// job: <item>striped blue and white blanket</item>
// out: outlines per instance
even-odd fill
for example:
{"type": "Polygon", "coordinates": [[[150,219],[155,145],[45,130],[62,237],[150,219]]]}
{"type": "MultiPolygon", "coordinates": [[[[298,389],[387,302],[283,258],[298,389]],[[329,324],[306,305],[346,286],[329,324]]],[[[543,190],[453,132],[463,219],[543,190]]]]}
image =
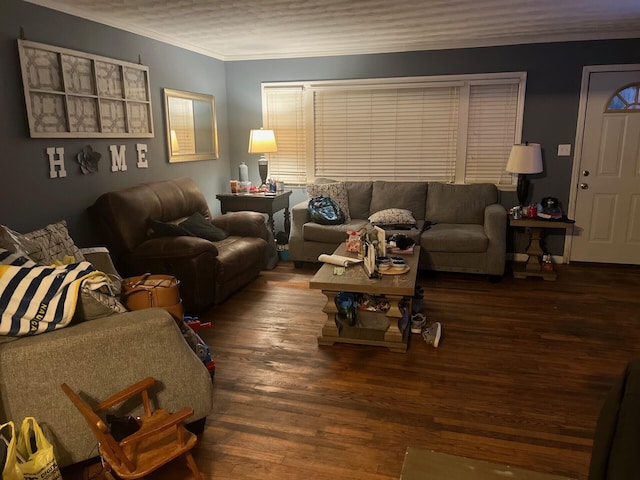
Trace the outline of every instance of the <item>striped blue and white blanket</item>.
{"type": "Polygon", "coordinates": [[[0,334],[14,336],[35,335],[67,326],[70,322],[75,311],[79,289],[83,280],[100,273],[87,261],[58,266],[41,266],[22,256],[0,249],[0,334]]]}

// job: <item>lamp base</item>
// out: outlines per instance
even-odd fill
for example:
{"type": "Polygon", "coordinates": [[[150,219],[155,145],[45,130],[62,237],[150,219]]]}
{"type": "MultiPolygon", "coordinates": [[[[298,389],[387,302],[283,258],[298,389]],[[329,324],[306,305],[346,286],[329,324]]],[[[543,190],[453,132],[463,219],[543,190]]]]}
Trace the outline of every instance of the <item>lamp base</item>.
{"type": "Polygon", "coordinates": [[[517,191],[517,195],[518,201],[520,206],[525,206],[528,194],[529,180],[526,174],[518,174],[517,191]]]}
{"type": "Polygon", "coordinates": [[[265,186],[267,181],[268,171],[268,162],[264,155],[258,160],[258,169],[261,180],[261,186],[265,186]]]}

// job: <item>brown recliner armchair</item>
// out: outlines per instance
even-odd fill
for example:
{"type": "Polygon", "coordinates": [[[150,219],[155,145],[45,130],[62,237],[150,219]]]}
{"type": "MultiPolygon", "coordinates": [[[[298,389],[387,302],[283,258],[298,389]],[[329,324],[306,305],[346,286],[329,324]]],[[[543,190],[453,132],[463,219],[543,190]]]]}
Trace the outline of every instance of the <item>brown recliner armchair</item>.
{"type": "Polygon", "coordinates": [[[253,212],[232,212],[213,219],[203,194],[196,183],[190,178],[178,178],[137,185],[101,195],[90,209],[90,213],[97,223],[119,271],[125,277],[148,273],[162,273],[176,276],[180,281],[180,292],[186,313],[197,313],[214,304],[219,304],[239,289],[257,277],[266,264],[269,257],[271,235],[261,214],[253,212]],[[226,232],[227,238],[214,242],[194,236],[157,236],[152,232],[151,223],[155,221],[177,224],[191,216],[198,211],[213,224],[226,232]]]}

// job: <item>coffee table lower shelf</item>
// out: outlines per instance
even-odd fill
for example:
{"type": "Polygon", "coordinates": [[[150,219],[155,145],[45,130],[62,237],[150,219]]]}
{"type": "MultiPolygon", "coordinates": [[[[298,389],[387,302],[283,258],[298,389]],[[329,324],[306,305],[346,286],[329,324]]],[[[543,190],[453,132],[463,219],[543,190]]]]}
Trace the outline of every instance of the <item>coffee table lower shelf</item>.
{"type": "Polygon", "coordinates": [[[390,351],[398,353],[406,353],[408,347],[410,328],[406,325],[404,331],[400,331],[397,325],[399,319],[396,317],[390,317],[391,324],[387,330],[350,326],[336,320],[337,313],[333,312],[327,312],[328,316],[327,323],[324,325],[320,334],[317,338],[318,345],[324,345],[329,346],[339,343],[373,346],[387,347],[390,351]]]}

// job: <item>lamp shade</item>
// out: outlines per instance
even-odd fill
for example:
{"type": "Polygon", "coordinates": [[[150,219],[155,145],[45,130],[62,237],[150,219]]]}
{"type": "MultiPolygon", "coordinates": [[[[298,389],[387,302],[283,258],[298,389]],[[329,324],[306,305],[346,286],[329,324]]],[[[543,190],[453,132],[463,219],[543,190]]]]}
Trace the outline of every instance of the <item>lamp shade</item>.
{"type": "Polygon", "coordinates": [[[513,145],[505,170],[512,173],[527,174],[539,173],[543,171],[541,149],[540,144],[530,143],[525,144],[519,144],[513,145]]]}
{"type": "Polygon", "coordinates": [[[273,130],[257,129],[251,129],[250,134],[248,153],[272,153],[277,152],[277,146],[273,130]]]}

